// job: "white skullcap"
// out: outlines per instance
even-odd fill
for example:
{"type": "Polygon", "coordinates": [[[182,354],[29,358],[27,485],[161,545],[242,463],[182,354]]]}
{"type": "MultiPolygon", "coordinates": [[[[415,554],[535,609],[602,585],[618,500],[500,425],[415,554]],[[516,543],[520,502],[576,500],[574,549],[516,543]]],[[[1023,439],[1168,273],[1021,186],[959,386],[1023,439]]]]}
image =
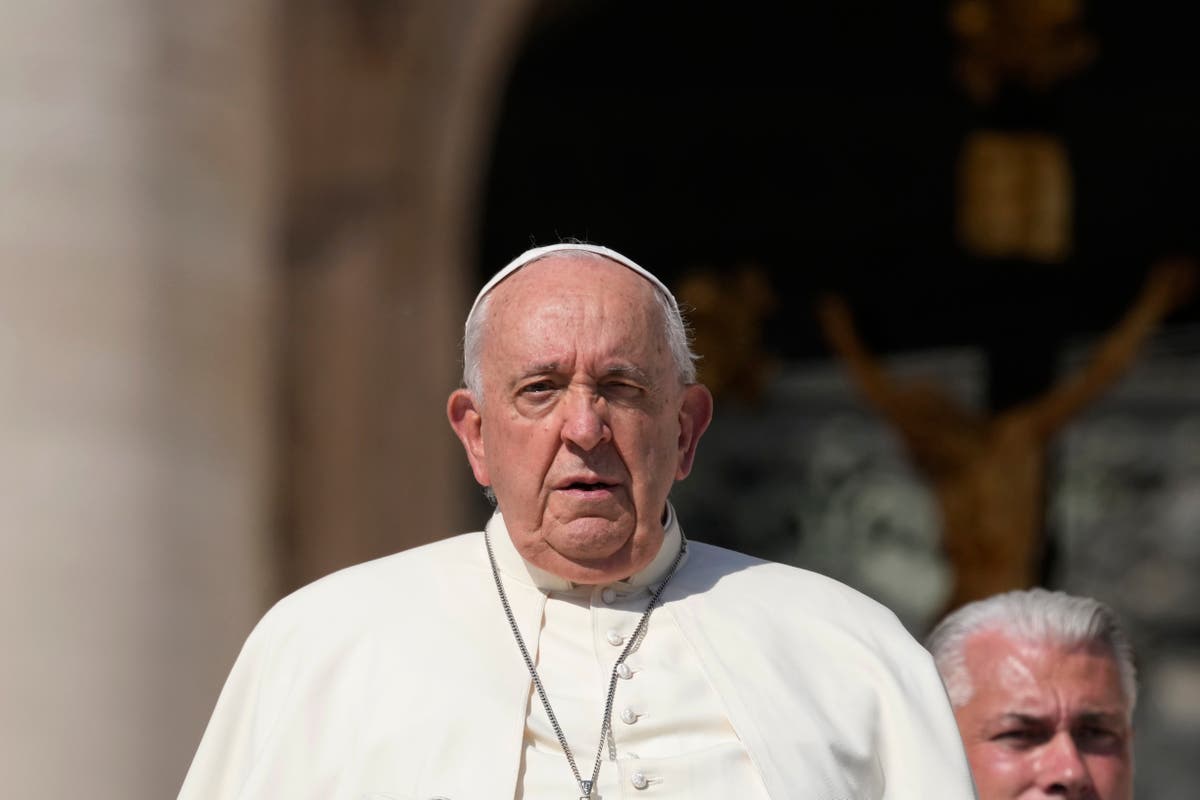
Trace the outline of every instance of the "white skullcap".
{"type": "Polygon", "coordinates": [[[519,255],[491,278],[478,293],[467,317],[467,327],[484,297],[501,282],[512,274],[528,264],[554,253],[577,251],[591,253],[602,256],[626,267],[635,272],[653,284],[668,300],[677,317],[679,313],[678,305],[673,295],[663,282],[650,272],[622,254],[602,246],[588,244],[564,243],[532,248],[519,255]]]}

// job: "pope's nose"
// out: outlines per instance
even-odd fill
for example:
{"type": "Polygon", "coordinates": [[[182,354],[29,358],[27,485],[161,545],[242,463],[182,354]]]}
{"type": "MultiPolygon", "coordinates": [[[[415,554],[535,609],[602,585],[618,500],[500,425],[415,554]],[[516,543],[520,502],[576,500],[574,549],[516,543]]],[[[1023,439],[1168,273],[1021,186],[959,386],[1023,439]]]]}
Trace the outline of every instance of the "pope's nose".
{"type": "Polygon", "coordinates": [[[607,403],[599,394],[587,391],[569,391],[563,400],[560,410],[562,417],[561,437],[564,441],[575,445],[585,450],[591,450],[611,438],[611,431],[607,419],[607,403]]]}

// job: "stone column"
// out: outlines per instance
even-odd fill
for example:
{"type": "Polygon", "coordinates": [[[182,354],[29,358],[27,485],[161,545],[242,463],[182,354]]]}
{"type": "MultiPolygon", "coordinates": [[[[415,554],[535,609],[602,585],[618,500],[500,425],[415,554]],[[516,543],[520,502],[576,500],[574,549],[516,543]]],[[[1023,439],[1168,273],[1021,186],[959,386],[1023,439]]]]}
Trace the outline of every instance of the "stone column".
{"type": "Polygon", "coordinates": [[[270,567],[273,309],[270,124],[272,58],[267,3],[258,1],[10,0],[0,29],[0,382],[0,647],[0,772],[6,797],[158,800],[175,795],[237,648],[275,590],[270,567]]]}

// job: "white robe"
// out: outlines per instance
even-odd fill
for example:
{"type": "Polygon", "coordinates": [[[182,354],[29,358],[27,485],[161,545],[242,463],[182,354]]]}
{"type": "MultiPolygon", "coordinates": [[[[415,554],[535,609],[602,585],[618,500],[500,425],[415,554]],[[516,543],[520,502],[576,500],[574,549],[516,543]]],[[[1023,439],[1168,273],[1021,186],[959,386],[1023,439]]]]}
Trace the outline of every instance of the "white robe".
{"type": "MultiPolygon", "coordinates": [[[[234,666],[181,791],[180,800],[429,800],[486,800],[516,796],[532,684],[497,598],[481,533],[471,533],[342,570],[281,599],[252,632],[234,666]]],[[[931,659],[888,610],[846,586],[816,574],[693,542],[654,615],[670,615],[714,692],[770,797],[815,800],[955,800],[975,797],[954,718],[931,659]]],[[[506,590],[525,643],[536,650],[549,592],[506,572],[506,590]]],[[[562,798],[578,797],[564,759],[562,798]]],[[[739,797],[738,785],[714,787],[714,796],[739,797]]],[[[591,753],[576,756],[587,773],[591,753]]],[[[654,784],[638,796],[655,796],[654,784]]]]}
{"type": "MultiPolygon", "coordinates": [[[[529,647],[559,725],[586,781],[592,774],[601,747],[595,792],[601,800],[722,800],[766,800],[768,796],[756,766],[734,729],[694,650],[670,614],[654,613],[646,617],[645,635],[638,642],[630,643],[654,591],[662,584],[677,556],[682,570],[689,557],[671,507],[661,550],[648,566],[624,580],[601,586],[579,586],[527,563],[510,540],[501,516],[495,515],[487,526],[504,583],[521,582],[548,592],[538,641],[529,647]],[[616,676],[609,738],[602,742],[598,732],[614,670],[616,676]],[[621,670],[614,667],[625,647],[631,648],[621,670]]],[[[575,783],[552,723],[536,694],[531,693],[516,800],[559,797],[575,783]]]]}

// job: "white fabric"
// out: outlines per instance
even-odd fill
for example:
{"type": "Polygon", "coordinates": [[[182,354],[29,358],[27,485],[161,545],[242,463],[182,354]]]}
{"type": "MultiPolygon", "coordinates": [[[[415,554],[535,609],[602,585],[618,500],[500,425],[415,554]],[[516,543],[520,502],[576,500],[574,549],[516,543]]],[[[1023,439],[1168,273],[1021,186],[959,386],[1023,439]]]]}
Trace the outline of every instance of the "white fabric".
{"type": "MultiPolygon", "coordinates": [[[[530,710],[531,684],[497,600],[481,533],[472,533],[343,570],[294,593],[277,604],[252,632],[225,686],[180,795],[181,800],[387,800],[516,798],[530,710]]],[[[693,542],[686,563],[671,582],[653,619],[657,630],[673,624],[685,650],[677,669],[708,685],[769,797],[819,800],[972,799],[974,793],[952,713],[930,658],[886,609],[843,585],[818,575],[693,542]]],[[[504,584],[525,642],[537,648],[549,597],[532,576],[509,573],[504,584]]],[[[702,770],[710,754],[653,736],[667,758],[684,757],[702,770]]],[[[712,791],[726,797],[755,796],[727,778],[712,791]]],[[[612,785],[626,793],[634,778],[627,760],[612,785]]],[[[668,788],[660,782],[635,793],[649,798],[668,788]]],[[[569,783],[551,796],[577,797],[569,783]]],[[[557,626],[558,608],[548,618],[557,626]]]]}
{"type": "Polygon", "coordinates": [[[667,299],[674,310],[678,313],[678,304],[673,294],[659,278],[627,257],[616,251],[603,246],[578,243],[563,243],[532,248],[519,255],[489,279],[477,295],[468,314],[465,327],[469,330],[470,321],[482,299],[497,285],[512,274],[527,265],[554,253],[580,251],[599,255],[629,268],[653,284],[667,299]]]}
{"type": "MultiPolygon", "coordinates": [[[[718,695],[706,681],[703,669],[671,616],[655,612],[649,619],[648,633],[626,661],[628,677],[617,680],[612,728],[615,762],[605,747],[596,793],[606,800],[647,796],[663,800],[729,800],[734,786],[738,800],[761,800],[768,796],[756,768],[725,714],[718,695]]],[[[487,526],[505,581],[528,579],[549,593],[538,643],[528,643],[555,713],[585,780],[592,772],[608,685],[615,661],[636,628],[652,592],[664,578],[682,543],[681,530],[670,512],[663,545],[656,559],[639,574],[608,586],[572,586],[562,579],[529,566],[516,551],[498,514],[487,526]]],[[[517,798],[549,798],[567,796],[574,780],[561,746],[535,690],[530,693],[517,798]]]]}

